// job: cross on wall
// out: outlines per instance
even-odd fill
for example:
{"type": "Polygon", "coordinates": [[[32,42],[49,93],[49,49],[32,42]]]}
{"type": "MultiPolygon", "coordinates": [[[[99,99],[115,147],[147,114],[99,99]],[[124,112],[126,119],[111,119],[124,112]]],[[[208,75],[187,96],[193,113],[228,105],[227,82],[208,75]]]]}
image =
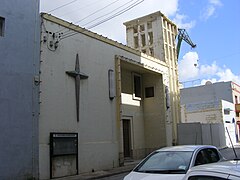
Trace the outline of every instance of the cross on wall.
{"type": "Polygon", "coordinates": [[[89,77],[85,74],[80,72],[79,57],[77,53],[76,55],[75,70],[73,71],[66,71],[67,74],[75,79],[75,86],[76,102],[76,106],[77,118],[77,122],[79,122],[79,109],[80,93],[80,80],[82,79],[86,79],[89,77]]]}

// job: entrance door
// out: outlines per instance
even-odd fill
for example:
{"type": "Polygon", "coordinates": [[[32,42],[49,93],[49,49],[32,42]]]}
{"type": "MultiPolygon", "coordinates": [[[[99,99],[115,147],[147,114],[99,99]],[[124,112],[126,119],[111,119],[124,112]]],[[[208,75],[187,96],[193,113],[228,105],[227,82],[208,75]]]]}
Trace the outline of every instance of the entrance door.
{"type": "Polygon", "coordinates": [[[131,156],[131,124],[129,119],[124,119],[122,120],[123,124],[123,146],[124,154],[124,158],[130,158],[131,156]]]}

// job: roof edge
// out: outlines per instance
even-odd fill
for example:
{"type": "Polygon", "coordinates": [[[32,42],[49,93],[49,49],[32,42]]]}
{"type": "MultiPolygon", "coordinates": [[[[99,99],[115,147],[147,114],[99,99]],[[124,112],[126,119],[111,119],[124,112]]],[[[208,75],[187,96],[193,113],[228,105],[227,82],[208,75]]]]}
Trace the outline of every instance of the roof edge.
{"type": "Polygon", "coordinates": [[[133,22],[137,22],[143,20],[141,19],[151,18],[155,18],[161,16],[165,19],[171,24],[177,27],[178,26],[174,23],[166,16],[160,11],[159,11],[152,13],[138,18],[122,23],[126,26],[127,26],[133,23],[133,22]]]}
{"type": "Polygon", "coordinates": [[[85,35],[96,39],[121,49],[147,59],[151,61],[157,62],[161,64],[165,64],[166,66],[166,63],[154,57],[146,55],[147,54],[142,53],[139,51],[128,46],[103,36],[88,30],[72,23],[71,23],[47,13],[41,13],[41,17],[44,19],[62,26],[78,33],[84,34],[85,35]]]}

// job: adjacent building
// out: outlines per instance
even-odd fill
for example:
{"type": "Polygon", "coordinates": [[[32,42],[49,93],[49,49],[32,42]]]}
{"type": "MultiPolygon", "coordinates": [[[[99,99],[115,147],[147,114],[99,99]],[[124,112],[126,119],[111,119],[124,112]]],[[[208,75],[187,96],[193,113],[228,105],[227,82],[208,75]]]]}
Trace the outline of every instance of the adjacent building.
{"type": "Polygon", "coordinates": [[[235,105],[236,121],[237,125],[237,129],[238,141],[240,140],[240,115],[239,117],[240,109],[240,85],[233,82],[230,84],[232,84],[233,100],[234,105],[235,105]]]}
{"type": "Polygon", "coordinates": [[[205,124],[220,123],[224,123],[224,128],[226,141],[226,145],[231,146],[230,138],[228,134],[230,134],[231,139],[234,144],[238,141],[239,134],[238,119],[238,112],[237,107],[240,94],[238,90],[239,86],[233,82],[224,82],[212,83],[208,82],[204,85],[195,87],[185,88],[181,89],[181,123],[188,123],[199,122],[205,124]]]}
{"type": "Polygon", "coordinates": [[[0,167],[0,179],[33,179],[38,177],[38,122],[39,106],[38,102],[39,92],[38,86],[39,82],[39,57],[40,47],[39,0],[26,0],[22,1],[8,0],[2,0],[0,7],[0,91],[0,128],[1,126],[0,134],[1,138],[0,143],[0,158],[1,162],[0,167]]]}

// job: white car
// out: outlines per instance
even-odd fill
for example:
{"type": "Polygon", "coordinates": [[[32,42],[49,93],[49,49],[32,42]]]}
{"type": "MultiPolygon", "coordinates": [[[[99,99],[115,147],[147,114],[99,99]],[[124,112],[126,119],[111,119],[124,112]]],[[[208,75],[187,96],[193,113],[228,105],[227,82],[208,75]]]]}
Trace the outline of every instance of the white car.
{"type": "Polygon", "coordinates": [[[183,179],[184,180],[225,180],[229,179],[234,180],[239,180],[240,178],[240,161],[235,161],[231,160],[229,161],[225,161],[209,164],[198,166],[191,168],[187,173],[183,179]]]}
{"type": "Polygon", "coordinates": [[[189,168],[198,165],[209,163],[217,162],[223,160],[222,156],[218,149],[214,146],[202,145],[185,145],[181,146],[175,146],[162,148],[153,152],[144,159],[126,176],[125,176],[124,180],[178,180],[182,179],[187,172],[189,168]]]}

